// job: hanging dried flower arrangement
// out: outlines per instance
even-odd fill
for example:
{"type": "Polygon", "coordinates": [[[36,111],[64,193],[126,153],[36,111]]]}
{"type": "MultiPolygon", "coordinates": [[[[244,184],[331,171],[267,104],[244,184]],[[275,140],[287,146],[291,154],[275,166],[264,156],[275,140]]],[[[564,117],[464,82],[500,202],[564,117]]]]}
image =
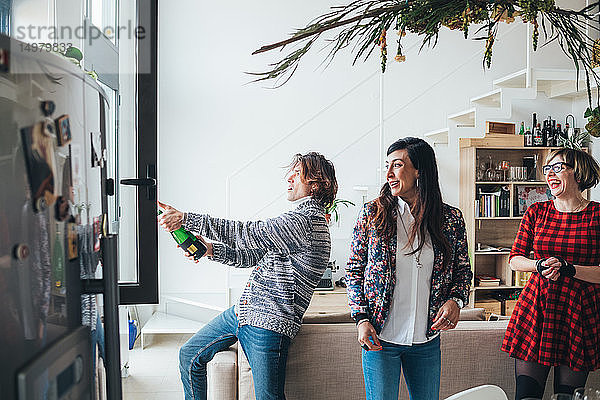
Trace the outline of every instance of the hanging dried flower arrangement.
{"type": "Polygon", "coordinates": [[[339,29],[330,42],[330,49],[325,60],[331,61],[340,50],[354,44],[355,62],[360,58],[367,59],[376,46],[380,46],[381,68],[385,72],[387,61],[387,50],[386,35],[394,28],[398,33],[397,48],[394,60],[401,62],[406,60],[401,43],[402,37],[409,32],[423,37],[421,48],[427,45],[434,48],[438,42],[439,32],[442,27],[463,31],[465,39],[472,24],[481,25],[475,33],[475,39],[485,40],[484,67],[490,68],[492,60],[492,50],[500,23],[512,23],[517,18],[533,25],[532,42],[534,51],[538,48],[540,26],[547,44],[556,40],[567,56],[571,58],[578,73],[582,70],[585,75],[589,102],[591,106],[591,79],[599,85],[600,79],[593,67],[597,61],[594,50],[594,40],[588,35],[590,30],[598,31],[598,22],[594,21],[593,10],[597,10],[600,1],[591,2],[579,11],[556,7],[554,0],[356,0],[346,5],[332,7],[330,11],[316,18],[305,27],[297,30],[289,39],[261,47],[252,54],[283,48],[293,43],[304,43],[271,66],[269,71],[254,74],[260,80],[274,80],[283,84],[293,75],[301,59],[323,33],[335,29],[339,29]]]}

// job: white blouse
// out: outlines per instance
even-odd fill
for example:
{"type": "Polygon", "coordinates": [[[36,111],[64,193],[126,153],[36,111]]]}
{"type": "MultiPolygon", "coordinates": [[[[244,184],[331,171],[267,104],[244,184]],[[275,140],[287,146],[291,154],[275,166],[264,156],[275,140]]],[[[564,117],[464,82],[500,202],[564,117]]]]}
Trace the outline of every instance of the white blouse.
{"type": "MultiPolygon", "coordinates": [[[[397,221],[396,282],[389,312],[379,336],[384,341],[400,345],[409,345],[423,343],[433,339],[438,335],[428,339],[426,335],[429,316],[429,301],[434,258],[434,254],[430,236],[427,230],[424,245],[421,252],[413,255],[405,255],[413,250],[408,242],[408,236],[415,221],[411,213],[409,205],[398,196],[398,203],[399,209],[397,221]],[[416,257],[417,255],[422,266],[418,268],[416,257]]],[[[415,238],[413,248],[417,247],[419,238],[415,238]]]]}

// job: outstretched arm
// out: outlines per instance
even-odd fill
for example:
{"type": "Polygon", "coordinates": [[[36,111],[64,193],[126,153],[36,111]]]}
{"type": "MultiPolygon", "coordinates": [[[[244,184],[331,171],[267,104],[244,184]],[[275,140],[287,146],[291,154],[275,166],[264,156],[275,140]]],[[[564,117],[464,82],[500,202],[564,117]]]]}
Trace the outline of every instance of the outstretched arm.
{"type": "Polygon", "coordinates": [[[310,237],[311,223],[308,217],[294,212],[287,212],[278,217],[260,221],[241,222],[212,217],[205,214],[188,213],[185,218],[184,227],[189,230],[211,239],[225,244],[233,249],[260,249],[273,251],[286,254],[292,253],[310,245],[310,237]]]}
{"type": "Polygon", "coordinates": [[[212,240],[223,243],[232,249],[255,249],[270,250],[280,253],[288,254],[295,252],[299,249],[310,245],[311,223],[308,217],[296,212],[284,213],[278,217],[260,221],[241,222],[212,217],[206,214],[184,213],[166,204],[158,202],[159,206],[166,211],[158,218],[160,223],[166,230],[171,231],[178,229],[183,226],[187,230],[197,233],[212,240]]]}

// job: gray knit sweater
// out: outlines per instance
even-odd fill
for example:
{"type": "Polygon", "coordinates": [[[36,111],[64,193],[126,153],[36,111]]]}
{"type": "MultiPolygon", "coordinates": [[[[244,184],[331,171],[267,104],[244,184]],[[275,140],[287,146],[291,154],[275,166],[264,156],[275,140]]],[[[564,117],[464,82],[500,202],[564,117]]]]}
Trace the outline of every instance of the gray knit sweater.
{"type": "Polygon", "coordinates": [[[250,325],[278,332],[293,339],[300,328],[303,316],[310,302],[314,289],[322,276],[330,256],[330,237],[324,214],[324,208],[316,200],[308,199],[300,204],[294,210],[264,221],[246,222],[232,221],[199,214],[188,213],[185,218],[184,228],[218,242],[213,244],[213,260],[236,267],[256,267],[252,272],[237,307],[239,325],[250,325]]]}

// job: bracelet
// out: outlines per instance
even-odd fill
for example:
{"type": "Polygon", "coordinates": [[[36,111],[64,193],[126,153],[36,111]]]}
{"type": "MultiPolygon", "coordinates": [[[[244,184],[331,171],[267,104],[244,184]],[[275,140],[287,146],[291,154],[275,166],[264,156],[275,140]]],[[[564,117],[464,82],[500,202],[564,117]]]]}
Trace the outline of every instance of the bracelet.
{"type": "Polygon", "coordinates": [[[366,318],[364,319],[359,320],[356,324],[357,327],[364,322],[369,322],[369,319],[366,318]]]}
{"type": "Polygon", "coordinates": [[[541,258],[543,259],[539,259],[535,262],[535,266],[537,271],[541,276],[542,274],[542,272],[548,268],[550,267],[542,265],[543,262],[546,261],[546,258],[541,258]]]}
{"type": "Polygon", "coordinates": [[[561,265],[559,269],[559,273],[564,276],[572,277],[575,275],[576,271],[574,265],[568,262],[563,258],[559,256],[555,256],[555,259],[556,258],[560,261],[561,265]]]}

